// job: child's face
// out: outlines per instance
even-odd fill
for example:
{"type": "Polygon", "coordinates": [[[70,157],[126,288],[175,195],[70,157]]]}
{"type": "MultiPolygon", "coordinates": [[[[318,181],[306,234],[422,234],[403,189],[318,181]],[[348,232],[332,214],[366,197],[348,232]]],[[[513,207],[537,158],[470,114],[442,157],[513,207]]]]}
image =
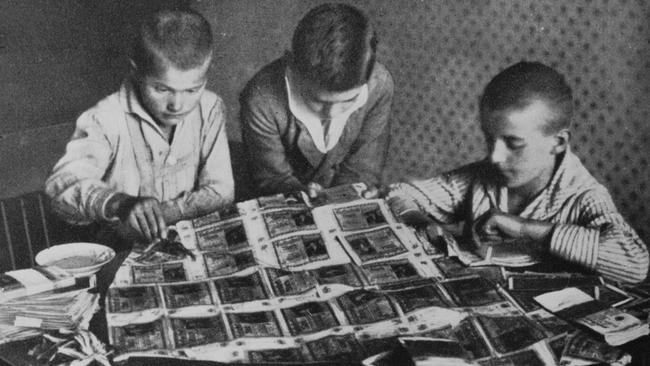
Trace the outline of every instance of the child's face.
{"type": "Polygon", "coordinates": [[[542,130],[549,120],[556,115],[548,104],[540,100],[535,100],[523,109],[500,111],[492,112],[480,123],[485,136],[490,160],[501,176],[505,185],[509,188],[529,188],[534,192],[544,187],[549,181],[553,174],[559,142],[555,134],[547,134],[542,130]]]}
{"type": "Polygon", "coordinates": [[[211,59],[207,59],[204,64],[196,68],[188,70],[180,70],[167,63],[161,66],[162,70],[153,75],[146,75],[140,78],[139,83],[141,99],[144,107],[159,125],[162,129],[170,128],[182,122],[187,115],[195,109],[205,88],[207,78],[206,76],[211,59]]]}
{"type": "Polygon", "coordinates": [[[343,114],[353,107],[362,90],[363,85],[345,91],[335,92],[326,90],[318,85],[310,82],[303,78],[297,77],[298,84],[297,86],[305,103],[312,111],[322,119],[331,119],[343,114]]]}

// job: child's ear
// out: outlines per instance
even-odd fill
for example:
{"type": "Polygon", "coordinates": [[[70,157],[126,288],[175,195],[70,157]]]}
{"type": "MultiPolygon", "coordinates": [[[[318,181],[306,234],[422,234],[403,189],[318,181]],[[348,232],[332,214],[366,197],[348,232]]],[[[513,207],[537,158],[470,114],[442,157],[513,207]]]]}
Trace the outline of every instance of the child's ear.
{"type": "Polygon", "coordinates": [[[558,154],[565,152],[569,144],[570,137],[570,133],[568,129],[563,129],[561,130],[555,134],[554,138],[555,140],[555,144],[553,148],[553,153],[557,155],[558,154]]]}

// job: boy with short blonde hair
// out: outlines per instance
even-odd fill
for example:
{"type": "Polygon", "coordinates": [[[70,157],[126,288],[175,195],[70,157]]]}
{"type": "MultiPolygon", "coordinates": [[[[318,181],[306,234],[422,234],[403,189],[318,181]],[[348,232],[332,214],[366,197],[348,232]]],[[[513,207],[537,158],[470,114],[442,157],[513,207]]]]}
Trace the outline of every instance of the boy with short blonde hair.
{"type": "Polygon", "coordinates": [[[142,23],[131,60],[131,73],[117,92],[107,97],[79,117],[75,130],[64,155],[55,166],[46,183],[46,192],[51,198],[55,209],[62,218],[73,224],[106,223],[125,235],[150,241],[165,236],[167,224],[211,212],[232,202],[234,189],[225,125],[226,109],[220,97],[205,89],[213,51],[213,39],[209,24],[200,14],[190,10],[161,10],[147,17],[142,23]]]}

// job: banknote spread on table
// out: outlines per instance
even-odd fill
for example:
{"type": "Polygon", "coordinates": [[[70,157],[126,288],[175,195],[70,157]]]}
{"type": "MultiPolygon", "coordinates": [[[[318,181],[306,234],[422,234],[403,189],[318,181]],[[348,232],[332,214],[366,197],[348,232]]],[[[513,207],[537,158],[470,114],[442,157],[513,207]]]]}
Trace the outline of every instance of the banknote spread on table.
{"type": "MultiPolygon", "coordinates": [[[[175,224],[178,239],[191,255],[177,257],[131,254],[119,269],[106,297],[105,310],[111,343],[116,349],[117,361],[136,355],[160,356],[225,362],[348,361],[357,362],[385,351],[400,342],[419,350],[423,338],[450,340],[456,344],[441,343],[455,350],[460,346],[465,360],[479,364],[557,364],[567,348],[575,360],[581,360],[579,349],[603,344],[572,340],[580,334],[573,326],[541,308],[511,295],[508,290],[507,272],[498,267],[477,267],[469,270],[463,264],[436,251],[411,228],[396,219],[383,199],[362,199],[363,184],[356,184],[327,189],[318,200],[312,201],[302,192],[260,198],[239,203],[232,209],[175,224]],[[418,342],[404,343],[404,336],[417,337],[418,342]]],[[[601,353],[610,358],[623,354],[601,351],[582,351],[590,361],[601,353]]],[[[592,289],[603,284],[589,279],[583,283],[592,289]]],[[[524,294],[531,297],[540,291],[524,294]]]]}

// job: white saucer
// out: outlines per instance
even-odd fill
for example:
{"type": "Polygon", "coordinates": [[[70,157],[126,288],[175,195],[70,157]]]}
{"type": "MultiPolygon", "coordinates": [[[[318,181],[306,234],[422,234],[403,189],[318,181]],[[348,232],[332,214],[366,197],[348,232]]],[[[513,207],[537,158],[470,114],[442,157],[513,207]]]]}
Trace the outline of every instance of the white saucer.
{"type": "Polygon", "coordinates": [[[97,272],[104,265],[111,261],[116,255],[114,250],[106,246],[92,243],[77,242],[79,243],[72,243],[56,245],[43,250],[36,255],[35,260],[38,265],[47,266],[55,266],[72,274],[76,277],[81,277],[88,276],[97,272]]]}

